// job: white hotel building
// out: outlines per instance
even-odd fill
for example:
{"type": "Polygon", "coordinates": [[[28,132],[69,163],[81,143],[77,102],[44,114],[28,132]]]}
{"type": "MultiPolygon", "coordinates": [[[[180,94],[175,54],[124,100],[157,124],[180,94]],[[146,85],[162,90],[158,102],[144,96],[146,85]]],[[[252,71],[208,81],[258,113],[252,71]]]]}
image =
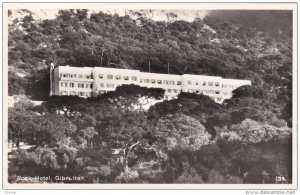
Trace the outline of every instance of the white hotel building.
{"type": "Polygon", "coordinates": [[[77,95],[83,97],[88,97],[97,96],[106,92],[115,90],[119,86],[126,84],[133,84],[145,87],[154,88],[161,88],[165,89],[165,99],[174,99],[181,91],[184,92],[196,93],[200,94],[202,93],[210,97],[218,103],[222,103],[226,99],[231,98],[233,90],[244,85],[251,85],[251,81],[249,80],[225,79],[221,77],[186,74],[181,75],[153,73],[141,72],[138,70],[123,69],[99,67],[79,67],[61,66],[53,67],[52,65],[50,72],[50,95],[77,95]]]}

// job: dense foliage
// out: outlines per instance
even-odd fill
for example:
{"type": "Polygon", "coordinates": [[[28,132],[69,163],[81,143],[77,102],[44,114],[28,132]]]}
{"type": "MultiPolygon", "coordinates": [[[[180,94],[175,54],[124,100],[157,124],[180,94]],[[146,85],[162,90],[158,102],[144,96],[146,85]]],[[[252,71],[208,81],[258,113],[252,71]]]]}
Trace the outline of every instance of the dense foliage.
{"type": "Polygon", "coordinates": [[[86,183],[267,183],[275,183],[276,176],[284,177],[289,184],[292,177],[291,163],[292,89],[292,58],[291,15],[290,11],[246,12],[246,17],[240,17],[242,12],[212,12],[202,20],[198,18],[191,22],[176,20],[167,22],[155,21],[146,18],[136,12],[136,19],[126,16],[111,15],[100,12],[89,14],[87,10],[60,10],[55,19],[35,21],[30,13],[22,19],[15,20],[9,26],[9,95],[24,94],[34,100],[44,100],[43,104],[38,106],[22,101],[9,108],[9,122],[8,127],[9,137],[18,147],[20,142],[34,145],[30,150],[18,149],[13,153],[14,157],[9,168],[10,182],[16,182],[16,175],[29,176],[45,175],[56,176],[83,176],[86,183]],[[48,65],[52,62],[57,65],[88,66],[102,66],[138,69],[146,72],[150,61],[152,72],[165,73],[170,63],[170,73],[177,74],[189,73],[219,76],[230,78],[250,79],[254,86],[243,86],[233,91],[233,97],[220,105],[204,95],[181,93],[178,99],[160,102],[152,106],[147,111],[143,109],[143,104],[154,99],[160,100],[163,96],[164,90],[158,89],[149,89],[132,85],[118,87],[115,92],[111,92],[99,97],[84,99],[72,96],[56,96],[48,97],[49,87],[48,65]],[[265,26],[267,19],[280,17],[279,23],[272,22],[265,26]],[[257,18],[262,17],[255,28],[257,18]]]}

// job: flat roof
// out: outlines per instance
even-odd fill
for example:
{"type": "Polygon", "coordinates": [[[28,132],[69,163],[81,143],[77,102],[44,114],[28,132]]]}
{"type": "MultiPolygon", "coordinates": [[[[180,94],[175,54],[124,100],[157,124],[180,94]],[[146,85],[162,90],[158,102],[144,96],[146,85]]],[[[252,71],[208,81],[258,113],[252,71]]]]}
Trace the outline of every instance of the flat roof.
{"type": "Polygon", "coordinates": [[[54,68],[61,67],[74,68],[78,68],[95,69],[93,68],[100,69],[117,70],[132,71],[139,72],[145,74],[161,75],[164,76],[185,76],[198,77],[215,78],[222,79],[230,81],[230,80],[237,81],[237,80],[242,81],[250,81],[251,83],[251,80],[244,79],[226,78],[218,76],[201,75],[197,74],[175,74],[161,73],[143,72],[139,70],[133,69],[118,68],[106,67],[102,67],[98,66],[94,67],[80,67],[65,65],[59,65],[61,66],[57,66],[54,68]]]}

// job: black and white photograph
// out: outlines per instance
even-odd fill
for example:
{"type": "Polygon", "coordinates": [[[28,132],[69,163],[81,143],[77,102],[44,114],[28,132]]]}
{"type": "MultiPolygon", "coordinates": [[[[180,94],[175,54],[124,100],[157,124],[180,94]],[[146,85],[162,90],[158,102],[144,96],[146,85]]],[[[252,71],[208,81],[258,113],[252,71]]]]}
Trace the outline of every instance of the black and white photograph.
{"type": "Polygon", "coordinates": [[[297,4],[239,4],[228,6],[224,4],[178,3],[153,4],[113,3],[75,4],[4,3],[3,12],[4,46],[3,81],[4,116],[3,121],[3,177],[4,187],[40,188],[58,185],[62,188],[67,185],[82,188],[88,184],[94,184],[93,189],[111,188],[122,183],[127,189],[146,184],[154,184],[144,188],[186,188],[200,189],[237,188],[251,188],[251,184],[257,188],[278,188],[295,189],[297,182],[297,107],[297,64],[295,53],[297,4]]]}

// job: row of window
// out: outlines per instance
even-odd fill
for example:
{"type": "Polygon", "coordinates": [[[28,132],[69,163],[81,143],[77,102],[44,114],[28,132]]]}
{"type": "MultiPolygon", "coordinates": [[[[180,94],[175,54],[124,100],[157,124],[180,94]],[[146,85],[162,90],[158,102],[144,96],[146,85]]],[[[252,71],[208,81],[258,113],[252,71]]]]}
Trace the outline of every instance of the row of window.
{"type": "MultiPolygon", "coordinates": [[[[61,77],[66,78],[77,78],[77,74],[70,74],[64,73],[60,73],[60,79],[61,77]]],[[[93,79],[93,75],[91,74],[82,75],[84,74],[78,74],[78,78],[80,78],[93,79]]]]}
{"type": "Polygon", "coordinates": [[[86,97],[91,97],[93,94],[93,92],[84,92],[70,91],[62,91],[61,90],[60,95],[76,95],[84,97],[88,96],[86,97]]]}
{"type": "MultiPolygon", "coordinates": [[[[93,84],[87,84],[81,83],[77,83],[77,87],[80,88],[91,88],[92,89],[93,88],[93,84]]],[[[61,87],[69,87],[74,88],[75,87],[75,83],[71,82],[70,83],[66,82],[61,82],[61,87]]]]}
{"type": "Polygon", "coordinates": [[[147,79],[140,79],[140,83],[144,83],[142,82],[146,83],[157,84],[155,83],[159,84],[172,85],[181,85],[181,81],[177,81],[177,82],[173,80],[163,80],[147,79]]]}
{"type": "Polygon", "coordinates": [[[232,85],[230,85],[222,84],[222,88],[236,88],[236,86],[232,85]]]}
{"type": "MultiPolygon", "coordinates": [[[[106,88],[114,88],[115,86],[115,84],[109,83],[104,84],[106,83],[101,83],[99,84],[100,88],[108,87],[106,88]]],[[[121,85],[119,84],[117,84],[116,87],[121,85]]]]}
{"type": "MultiPolygon", "coordinates": [[[[173,85],[181,85],[181,81],[167,80],[146,79],[144,79],[140,78],[140,83],[162,84],[173,85]]],[[[110,74],[108,76],[107,74],[107,79],[111,79],[122,80],[122,79],[128,81],[131,79],[133,81],[137,81],[137,77],[135,76],[130,77],[128,76],[115,75],[115,76],[110,74]]],[[[221,83],[217,82],[208,82],[202,81],[204,82],[195,81],[195,85],[210,86],[214,86],[219,87],[221,83]]],[[[66,74],[60,73],[60,76],[63,77],[75,78],[78,76],[75,74],[66,74]]],[[[235,86],[233,85],[225,84],[221,84],[222,88],[235,88],[235,86]]],[[[93,79],[93,75],[92,74],[90,75],[84,75],[84,78],[91,79],[93,79]]],[[[103,74],[99,74],[99,78],[103,80],[104,76],[103,74]]],[[[188,85],[192,85],[192,80],[188,80],[187,83],[188,85]]],[[[83,76],[82,74],[78,74],[79,78],[83,78],[83,76]]]]}
{"type": "Polygon", "coordinates": [[[216,101],[222,101],[222,98],[220,97],[209,97],[213,100],[216,101]]]}
{"type": "Polygon", "coordinates": [[[164,98],[167,99],[177,99],[175,98],[177,97],[173,96],[164,95],[164,98]]]}
{"type": "Polygon", "coordinates": [[[169,93],[179,93],[180,91],[181,90],[173,89],[167,89],[166,91],[169,93]]]}
{"type": "MultiPolygon", "coordinates": [[[[106,88],[112,88],[120,86],[120,84],[115,84],[117,85],[110,83],[101,83],[99,84],[100,88],[108,87],[106,88]]],[[[172,92],[177,93],[178,91],[178,94],[180,90],[174,89],[170,89],[166,90],[170,93],[172,92]]]]}
{"type": "MultiPolygon", "coordinates": [[[[114,78],[117,80],[122,80],[123,77],[123,79],[123,80],[127,80],[126,81],[130,80],[130,77],[129,76],[125,76],[121,77],[123,76],[119,75],[115,75],[115,78],[114,76],[114,75],[107,75],[107,79],[114,79],[114,78]]],[[[132,76],[131,79],[132,81],[137,81],[137,77],[136,76],[132,76]]],[[[99,74],[99,78],[102,79],[104,78],[104,75],[103,74],[99,74]]]]}
{"type": "MultiPolygon", "coordinates": [[[[212,86],[216,86],[216,87],[220,86],[219,82],[214,82],[216,83],[210,82],[205,82],[205,81],[201,83],[202,86],[207,86],[205,85],[212,86]]],[[[187,83],[189,85],[193,84],[192,83],[192,80],[188,80],[187,83]]],[[[195,85],[200,85],[200,82],[198,80],[197,82],[196,80],[195,85]]]]}
{"type": "MultiPolygon", "coordinates": [[[[175,85],[175,82],[177,85],[181,85],[181,81],[165,80],[146,79],[140,79],[140,83],[150,83],[154,84],[156,83],[158,84],[175,85]]],[[[135,76],[130,77],[128,76],[115,75],[115,76],[110,74],[108,76],[107,74],[107,79],[111,79],[122,80],[129,81],[130,79],[133,81],[137,81],[137,77],[135,76]]],[[[203,81],[203,82],[196,81],[195,84],[196,85],[209,86],[214,86],[219,87],[221,83],[217,82],[207,82],[203,81]]],[[[76,78],[77,76],[76,74],[72,74],[60,73],[60,77],[76,78]]],[[[93,75],[92,74],[88,74],[84,75],[79,73],[78,78],[83,78],[83,76],[87,79],[93,79],[93,75]]],[[[234,85],[230,85],[222,84],[222,88],[235,88],[235,86],[234,85]]],[[[104,76],[103,74],[99,74],[99,78],[103,80],[104,76]]],[[[190,85],[192,84],[192,80],[188,80],[186,84],[190,85]]]]}
{"type": "MultiPolygon", "coordinates": [[[[219,87],[220,85],[220,83],[218,82],[206,82],[204,81],[200,83],[201,82],[197,81],[196,80],[195,85],[210,86],[214,86],[219,87]]],[[[222,86],[221,84],[222,88],[235,88],[235,87],[234,85],[230,85],[222,84],[222,86]]],[[[191,85],[192,83],[191,79],[190,81],[189,79],[187,82],[188,85],[191,85]]]]}
{"type": "MultiPolygon", "coordinates": [[[[218,95],[222,93],[220,91],[210,90],[206,90],[192,89],[188,89],[188,92],[192,93],[196,92],[195,93],[215,94],[217,94],[218,95]]],[[[120,84],[114,85],[116,84],[108,83],[101,83],[99,84],[100,88],[108,87],[106,88],[114,88],[118,86],[120,86],[120,84]]],[[[93,88],[93,84],[91,84],[77,83],[78,88],[88,88],[92,89],[93,88]]],[[[74,88],[75,86],[76,85],[72,82],[68,83],[69,82],[61,82],[61,86],[64,87],[68,87],[74,88]]],[[[166,91],[169,93],[178,93],[181,91],[177,89],[167,89],[166,91]]],[[[223,92],[223,94],[227,96],[232,94],[229,92],[223,92]]]]}
{"type": "MultiPolygon", "coordinates": [[[[206,90],[192,89],[188,89],[188,92],[191,93],[195,93],[202,94],[200,93],[209,94],[213,94],[220,95],[221,93],[220,91],[210,90],[206,90]]],[[[230,92],[223,92],[223,94],[227,96],[228,95],[232,95],[232,93],[230,92]]]]}
{"type": "MultiPolygon", "coordinates": [[[[141,77],[140,82],[141,83],[146,83],[157,84],[155,83],[160,84],[168,84],[173,85],[178,84],[176,85],[181,85],[181,82],[179,81],[175,82],[174,80],[164,80],[148,79],[142,79],[141,77]]],[[[122,80],[122,79],[121,75],[115,75],[115,77],[112,75],[107,75],[107,79],[113,79],[115,78],[117,80],[122,80]]],[[[123,76],[123,80],[130,80],[130,77],[128,76],[123,76]]],[[[136,76],[132,76],[131,79],[133,81],[137,81],[137,77],[136,76]]],[[[103,79],[105,75],[101,74],[99,76],[100,79],[103,79]]]]}
{"type": "MultiPolygon", "coordinates": [[[[219,85],[219,83],[218,82],[212,83],[214,82],[205,82],[205,81],[200,84],[203,86],[214,86],[218,87],[219,85]]],[[[193,81],[189,80],[188,79],[187,84],[191,85],[193,83],[191,82],[193,81]]],[[[196,80],[195,85],[200,85],[198,80],[197,82],[196,80]]]]}

